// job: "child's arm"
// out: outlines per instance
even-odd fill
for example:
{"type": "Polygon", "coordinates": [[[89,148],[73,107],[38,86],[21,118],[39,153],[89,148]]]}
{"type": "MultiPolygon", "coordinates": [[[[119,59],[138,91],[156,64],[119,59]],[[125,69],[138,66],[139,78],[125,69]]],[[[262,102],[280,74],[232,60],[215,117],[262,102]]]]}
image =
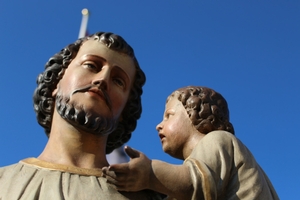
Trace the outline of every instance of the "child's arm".
{"type": "Polygon", "coordinates": [[[147,158],[144,154],[129,147],[125,147],[125,151],[131,158],[130,162],[122,164],[115,164],[108,167],[104,167],[102,170],[108,181],[116,185],[117,189],[123,191],[136,191],[144,189],[150,189],[170,196],[179,199],[191,199],[193,188],[188,167],[184,165],[173,165],[162,161],[156,160],[151,160],[147,158]]]}

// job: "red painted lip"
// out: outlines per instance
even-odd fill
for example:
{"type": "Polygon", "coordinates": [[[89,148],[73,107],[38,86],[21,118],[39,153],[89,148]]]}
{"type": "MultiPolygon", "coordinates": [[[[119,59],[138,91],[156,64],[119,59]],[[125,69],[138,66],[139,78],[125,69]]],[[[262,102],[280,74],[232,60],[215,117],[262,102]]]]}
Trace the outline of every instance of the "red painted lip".
{"type": "Polygon", "coordinates": [[[104,100],[107,105],[111,111],[112,107],[111,109],[111,103],[109,98],[107,94],[103,91],[97,88],[90,88],[87,92],[94,94],[96,94],[96,96],[98,96],[103,100],[104,100]]]}
{"type": "Polygon", "coordinates": [[[101,98],[105,100],[103,93],[99,90],[95,88],[92,88],[87,91],[90,92],[91,92],[96,94],[101,97],[101,98]]]}
{"type": "Polygon", "coordinates": [[[161,140],[162,142],[165,137],[165,135],[161,133],[159,133],[159,137],[161,140]]]}

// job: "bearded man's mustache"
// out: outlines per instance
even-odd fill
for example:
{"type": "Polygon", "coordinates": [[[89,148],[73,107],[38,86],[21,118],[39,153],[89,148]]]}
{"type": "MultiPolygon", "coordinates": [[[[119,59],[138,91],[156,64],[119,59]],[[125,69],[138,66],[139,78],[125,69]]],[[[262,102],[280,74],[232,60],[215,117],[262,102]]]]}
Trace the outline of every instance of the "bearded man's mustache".
{"type": "Polygon", "coordinates": [[[110,110],[112,110],[111,100],[110,100],[109,96],[106,91],[102,89],[102,85],[100,81],[100,84],[89,84],[80,88],[76,89],[71,93],[70,97],[76,93],[80,92],[84,93],[85,92],[91,91],[96,93],[102,97],[104,98],[105,102],[110,110]]]}

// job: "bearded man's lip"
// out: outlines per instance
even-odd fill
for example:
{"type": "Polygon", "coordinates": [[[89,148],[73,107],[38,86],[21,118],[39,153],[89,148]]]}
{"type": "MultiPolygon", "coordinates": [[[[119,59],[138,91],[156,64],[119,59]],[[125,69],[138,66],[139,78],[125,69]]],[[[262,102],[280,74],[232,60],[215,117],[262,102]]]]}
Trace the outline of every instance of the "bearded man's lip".
{"type": "Polygon", "coordinates": [[[91,88],[87,91],[90,92],[97,94],[101,99],[103,99],[111,111],[111,108],[112,110],[111,103],[109,97],[103,90],[96,88],[91,88]]]}
{"type": "Polygon", "coordinates": [[[106,99],[101,91],[97,89],[90,89],[87,91],[94,93],[98,95],[106,101],[106,99]]]}
{"type": "Polygon", "coordinates": [[[76,93],[81,92],[85,93],[83,92],[91,92],[96,94],[100,96],[106,103],[109,109],[112,111],[112,105],[109,95],[105,92],[107,91],[102,90],[101,88],[96,86],[92,84],[84,86],[81,88],[77,88],[79,89],[74,90],[70,96],[74,95],[76,93]]]}

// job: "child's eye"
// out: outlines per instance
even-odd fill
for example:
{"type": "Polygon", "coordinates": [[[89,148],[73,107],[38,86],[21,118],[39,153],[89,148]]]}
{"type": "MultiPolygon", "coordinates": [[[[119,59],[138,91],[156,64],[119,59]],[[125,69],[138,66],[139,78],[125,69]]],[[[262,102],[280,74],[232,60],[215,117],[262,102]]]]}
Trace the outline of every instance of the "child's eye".
{"type": "Polygon", "coordinates": [[[168,119],[170,118],[171,114],[172,113],[166,113],[165,118],[168,119]]]}

